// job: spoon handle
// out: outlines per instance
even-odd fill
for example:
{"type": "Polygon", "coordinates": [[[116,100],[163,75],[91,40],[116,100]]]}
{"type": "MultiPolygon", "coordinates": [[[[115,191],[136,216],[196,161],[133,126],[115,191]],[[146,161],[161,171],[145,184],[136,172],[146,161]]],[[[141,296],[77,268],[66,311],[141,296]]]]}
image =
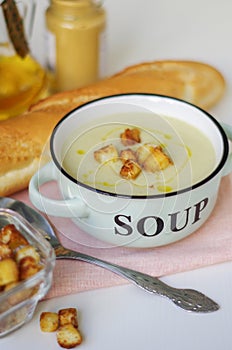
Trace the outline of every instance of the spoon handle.
{"type": "Polygon", "coordinates": [[[159,279],[155,277],[130,269],[111,263],[105,261],[82,253],[73,251],[65,248],[61,246],[55,247],[56,259],[71,259],[78,260],[93,264],[107,269],[116,274],[121,276],[134,283],[134,284],[151,293],[166,297],[169,299],[179,307],[188,311],[201,312],[210,312],[215,311],[219,309],[219,305],[209,298],[200,292],[190,289],[180,289],[172,287],[163,282],[159,279]]]}

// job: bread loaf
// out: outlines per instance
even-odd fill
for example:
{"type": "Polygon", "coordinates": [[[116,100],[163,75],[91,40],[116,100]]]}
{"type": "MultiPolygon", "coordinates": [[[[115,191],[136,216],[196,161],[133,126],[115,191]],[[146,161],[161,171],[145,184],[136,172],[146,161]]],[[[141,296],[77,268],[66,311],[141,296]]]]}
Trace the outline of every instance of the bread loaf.
{"type": "Polygon", "coordinates": [[[44,164],[49,160],[49,152],[45,151],[52,131],[57,122],[67,113],[78,106],[87,102],[101,97],[123,93],[130,93],[135,92],[144,93],[155,93],[179,98],[197,105],[207,110],[220,100],[225,90],[225,81],[222,75],[218,70],[211,66],[200,62],[186,61],[154,61],[131,66],[116,74],[108,78],[86,87],[75,90],[58,93],[51,96],[31,106],[29,110],[23,114],[0,122],[0,196],[7,196],[17,191],[27,188],[29,182],[32,175],[44,164]]]}

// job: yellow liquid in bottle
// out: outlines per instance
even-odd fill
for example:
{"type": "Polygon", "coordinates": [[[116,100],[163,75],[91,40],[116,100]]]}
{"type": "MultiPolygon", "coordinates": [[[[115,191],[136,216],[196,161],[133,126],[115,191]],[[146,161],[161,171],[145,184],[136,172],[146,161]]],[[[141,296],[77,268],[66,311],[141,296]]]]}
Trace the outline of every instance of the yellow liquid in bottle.
{"type": "Polygon", "coordinates": [[[48,95],[48,78],[44,69],[29,55],[24,58],[22,58],[17,55],[11,56],[0,56],[0,120],[6,119],[10,117],[15,116],[27,110],[29,106],[47,95],[48,95]]]}

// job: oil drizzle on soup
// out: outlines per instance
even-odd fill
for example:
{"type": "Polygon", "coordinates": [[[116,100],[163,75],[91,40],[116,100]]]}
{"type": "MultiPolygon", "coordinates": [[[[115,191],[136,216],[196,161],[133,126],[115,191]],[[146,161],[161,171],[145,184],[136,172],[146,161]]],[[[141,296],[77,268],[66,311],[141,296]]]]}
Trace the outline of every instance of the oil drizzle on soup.
{"type": "MultiPolygon", "coordinates": [[[[147,195],[153,195],[161,193],[167,193],[188,187],[198,182],[211,173],[215,166],[215,152],[212,143],[203,132],[183,121],[174,118],[154,115],[151,120],[151,114],[143,114],[133,113],[128,119],[128,114],[124,115],[114,115],[102,118],[97,125],[92,124],[86,125],[73,132],[65,142],[63,147],[62,164],[66,172],[79,181],[97,189],[113,193],[142,196],[147,195]],[[124,179],[119,175],[122,164],[120,159],[99,164],[94,158],[94,152],[107,145],[112,144],[120,151],[125,147],[121,144],[120,135],[126,128],[138,128],[140,131],[142,144],[149,143],[156,145],[160,145],[173,162],[173,166],[167,167],[166,169],[151,173],[142,170],[136,179],[129,180],[124,179]]],[[[139,144],[130,146],[131,149],[135,149],[139,144]]]]}

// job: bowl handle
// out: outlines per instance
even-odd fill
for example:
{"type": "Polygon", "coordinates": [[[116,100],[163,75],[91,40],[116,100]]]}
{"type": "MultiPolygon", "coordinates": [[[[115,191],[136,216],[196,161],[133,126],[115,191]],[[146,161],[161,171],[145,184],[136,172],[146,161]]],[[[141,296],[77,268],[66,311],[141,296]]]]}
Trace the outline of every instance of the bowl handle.
{"type": "Polygon", "coordinates": [[[33,175],[30,181],[29,186],[29,197],[32,203],[36,208],[45,213],[53,216],[66,217],[75,217],[82,218],[88,216],[88,209],[85,203],[81,199],[76,197],[68,199],[61,200],[57,200],[49,198],[40,193],[39,189],[41,185],[51,181],[57,181],[58,173],[55,167],[51,161],[43,167],[37,172],[33,175]]]}
{"type": "MultiPolygon", "coordinates": [[[[232,152],[230,152],[229,156],[222,171],[222,176],[228,175],[232,170],[232,152]]],[[[232,126],[222,122],[220,122],[220,123],[224,130],[229,140],[232,141],[232,126]]]]}

